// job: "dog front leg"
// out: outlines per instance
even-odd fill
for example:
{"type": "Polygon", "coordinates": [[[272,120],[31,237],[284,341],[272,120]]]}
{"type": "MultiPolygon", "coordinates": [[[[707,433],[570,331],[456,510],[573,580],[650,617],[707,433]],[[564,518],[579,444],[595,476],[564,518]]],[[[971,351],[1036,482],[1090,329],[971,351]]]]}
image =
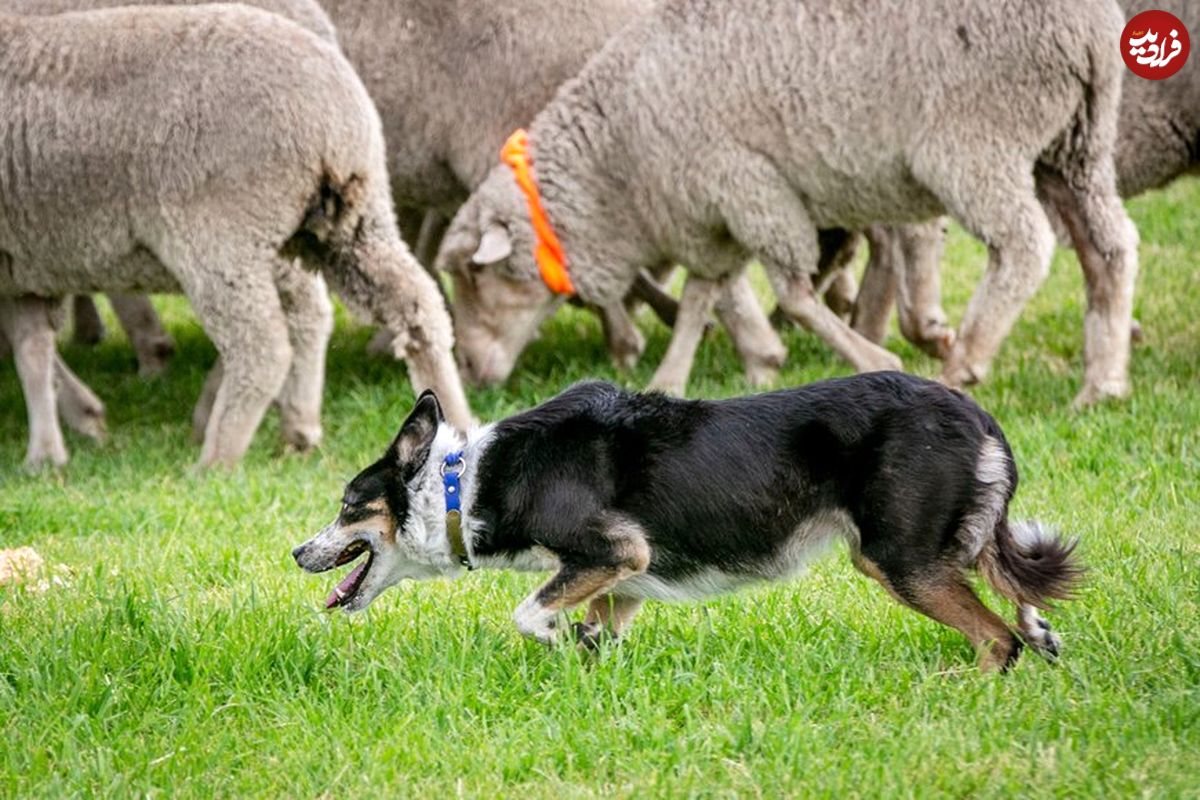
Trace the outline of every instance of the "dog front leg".
{"type": "Polygon", "coordinates": [[[565,627],[559,619],[575,607],[609,591],[621,581],[646,570],[650,561],[650,549],[641,525],[621,514],[604,513],[594,524],[595,535],[586,537],[590,552],[560,554],[562,566],[558,572],[520,604],[514,614],[514,621],[519,632],[524,636],[548,644],[555,643],[565,627]]]}

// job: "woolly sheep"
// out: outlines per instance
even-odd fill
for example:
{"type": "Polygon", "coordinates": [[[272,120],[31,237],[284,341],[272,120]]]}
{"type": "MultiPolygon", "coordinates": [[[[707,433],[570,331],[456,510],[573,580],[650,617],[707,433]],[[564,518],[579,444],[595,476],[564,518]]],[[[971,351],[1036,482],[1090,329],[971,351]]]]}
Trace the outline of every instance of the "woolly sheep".
{"type": "MultiPolygon", "coordinates": [[[[1178,74],[1166,80],[1150,81],[1125,73],[1119,117],[1115,158],[1118,190],[1126,199],[1166,185],[1180,176],[1196,171],[1200,158],[1196,143],[1200,141],[1200,64],[1193,58],[1178,74]]],[[[907,226],[888,228],[877,225],[873,232],[872,255],[864,282],[871,289],[861,297],[856,310],[856,329],[875,342],[882,341],[894,299],[902,333],[910,341],[937,356],[945,358],[945,317],[940,298],[940,268],[944,225],[932,231],[916,231],[907,226]],[[918,250],[910,246],[912,240],[924,244],[918,250]],[[876,260],[876,244],[880,252],[888,255],[876,260]]],[[[1175,14],[1192,31],[1200,30],[1200,5],[1181,1],[1119,0],[1128,18],[1148,9],[1161,9],[1175,14]]],[[[1049,209],[1060,230],[1065,223],[1049,209]]],[[[1140,335],[1140,326],[1133,322],[1133,332],[1140,335]]]]}
{"type": "MultiPolygon", "coordinates": [[[[837,2],[668,0],[652,15],[609,43],[536,119],[530,130],[534,168],[580,295],[592,303],[619,299],[640,267],[673,258],[689,266],[691,280],[717,280],[740,269],[752,252],[762,259],[784,311],[818,333],[860,370],[894,367],[897,359],[857,334],[814,299],[810,275],[817,261],[817,228],[921,221],[949,212],[990,247],[990,267],[969,307],[942,379],[960,386],[983,378],[1000,344],[1048,267],[1054,236],[1035,192],[1042,187],[1081,225],[1072,230],[1093,282],[1087,324],[1087,367],[1080,402],[1125,393],[1137,236],[1115,192],[1112,156],[1122,65],[1113,43],[1123,23],[1115,3],[1078,0],[958,0],[837,2]]],[[[457,297],[504,327],[505,336],[489,336],[459,327],[460,346],[476,358],[509,357],[524,346],[554,299],[538,278],[528,209],[505,166],[497,166],[453,221],[439,258],[455,277],[457,297]],[[485,234],[510,240],[512,255],[484,270],[469,269],[470,255],[485,234]]]]}
{"type": "MultiPolygon", "coordinates": [[[[114,313],[125,330],[136,355],[140,373],[144,378],[162,373],[174,351],[174,344],[168,333],[163,329],[149,300],[145,295],[118,293],[109,297],[114,313]]],[[[200,5],[212,0],[156,0],[152,3],[132,3],[127,0],[0,0],[0,11],[26,16],[45,16],[68,12],[101,9],[129,5],[200,5]]],[[[255,6],[290,19],[330,43],[336,43],[336,35],[328,16],[314,0],[245,0],[245,4],[255,6]]],[[[75,299],[73,310],[76,341],[93,345],[103,337],[104,327],[90,296],[80,296],[75,299]]]]}
{"type": "Polygon", "coordinates": [[[241,458],[269,402],[279,395],[285,435],[295,446],[311,446],[320,437],[319,404],[330,318],[322,284],[293,265],[296,255],[319,268],[351,306],[397,332],[397,353],[406,355],[414,385],[436,389],[457,425],[471,420],[451,353],[453,338],[448,316],[433,282],[411,257],[395,230],[379,117],[351,67],[336,49],[279,16],[233,5],[186,9],[115,9],[38,18],[0,14],[0,144],[20,156],[0,178],[0,248],[6,268],[0,272],[0,296],[130,290],[185,291],[220,354],[224,372],[207,422],[201,464],[231,463],[241,458]],[[102,96],[72,90],[102,83],[111,90],[102,96]],[[103,81],[114,70],[123,81],[103,81]]]}
{"type": "MultiPolygon", "coordinates": [[[[406,238],[424,263],[431,264],[447,220],[486,177],[508,135],[528,122],[604,43],[620,29],[654,7],[654,0],[598,0],[564,3],[557,0],[327,0],[324,4],[337,29],[342,48],[358,71],[380,112],[389,149],[389,165],[395,197],[406,238]]],[[[766,382],[774,376],[785,355],[783,345],[767,322],[747,286],[731,289],[717,309],[734,339],[752,382],[766,382]]],[[[600,309],[611,351],[619,365],[629,367],[640,355],[645,342],[618,302],[600,309]]],[[[512,364],[463,360],[464,372],[479,384],[504,380],[512,364]]],[[[646,299],[656,287],[644,279],[636,296],[646,299]]]]}

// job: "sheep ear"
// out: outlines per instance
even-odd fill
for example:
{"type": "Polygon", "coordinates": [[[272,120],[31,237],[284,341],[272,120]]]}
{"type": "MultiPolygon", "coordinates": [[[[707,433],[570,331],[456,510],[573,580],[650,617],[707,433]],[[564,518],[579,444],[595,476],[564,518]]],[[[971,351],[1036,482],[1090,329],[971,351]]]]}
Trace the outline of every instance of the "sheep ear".
{"type": "Polygon", "coordinates": [[[471,258],[472,263],[479,266],[490,266],[508,258],[512,252],[512,244],[509,232],[505,227],[497,223],[493,223],[484,232],[478,248],[471,258]]]}
{"type": "Polygon", "coordinates": [[[402,426],[389,451],[389,457],[401,468],[404,480],[408,481],[418,473],[428,460],[432,444],[440,423],[445,419],[437,396],[430,390],[426,390],[418,399],[412,411],[402,426]]]}

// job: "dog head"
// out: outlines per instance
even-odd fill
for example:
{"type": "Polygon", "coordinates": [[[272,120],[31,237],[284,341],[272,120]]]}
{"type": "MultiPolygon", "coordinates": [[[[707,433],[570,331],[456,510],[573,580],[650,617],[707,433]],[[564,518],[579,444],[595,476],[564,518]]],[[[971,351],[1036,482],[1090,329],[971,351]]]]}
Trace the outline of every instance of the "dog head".
{"type": "Polygon", "coordinates": [[[346,487],[338,516],[311,539],[292,551],[297,564],[307,572],[320,573],[357,561],[356,565],[336,587],[326,601],[326,608],[342,607],[347,613],[362,610],[389,587],[406,578],[419,579],[453,573],[455,562],[449,552],[443,523],[435,525],[437,504],[441,499],[439,471],[430,464],[430,455],[439,436],[458,436],[443,421],[442,411],[434,393],[424,392],[383,457],[357,475],[346,487]]]}

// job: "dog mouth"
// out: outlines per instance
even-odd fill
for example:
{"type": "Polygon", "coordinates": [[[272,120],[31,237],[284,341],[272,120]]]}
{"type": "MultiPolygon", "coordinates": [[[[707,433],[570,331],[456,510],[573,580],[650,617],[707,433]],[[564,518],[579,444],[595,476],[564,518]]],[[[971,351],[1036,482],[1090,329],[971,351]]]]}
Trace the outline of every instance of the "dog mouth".
{"type": "Polygon", "coordinates": [[[327,598],[325,606],[327,610],[346,605],[353,601],[359,593],[373,563],[374,557],[374,551],[363,541],[359,540],[350,544],[339,555],[335,561],[335,567],[351,563],[366,553],[368,558],[356,566],[340,581],[327,598]]]}

